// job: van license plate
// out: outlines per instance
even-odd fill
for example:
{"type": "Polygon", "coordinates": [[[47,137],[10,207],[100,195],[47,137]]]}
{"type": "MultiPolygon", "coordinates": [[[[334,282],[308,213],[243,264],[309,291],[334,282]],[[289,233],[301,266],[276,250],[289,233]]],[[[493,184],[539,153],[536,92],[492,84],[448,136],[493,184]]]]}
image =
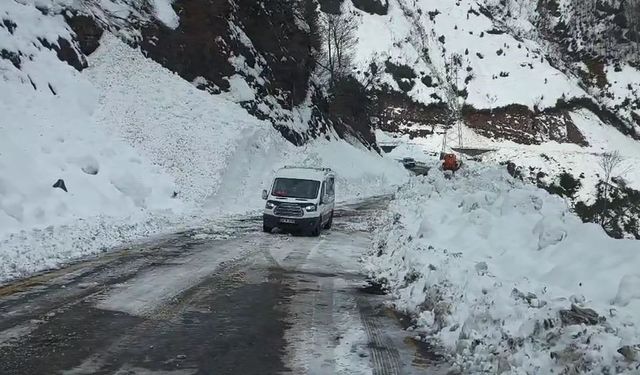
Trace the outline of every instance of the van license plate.
{"type": "Polygon", "coordinates": [[[296,222],[295,220],[291,219],[281,219],[280,222],[286,224],[295,224],[296,222]]]}

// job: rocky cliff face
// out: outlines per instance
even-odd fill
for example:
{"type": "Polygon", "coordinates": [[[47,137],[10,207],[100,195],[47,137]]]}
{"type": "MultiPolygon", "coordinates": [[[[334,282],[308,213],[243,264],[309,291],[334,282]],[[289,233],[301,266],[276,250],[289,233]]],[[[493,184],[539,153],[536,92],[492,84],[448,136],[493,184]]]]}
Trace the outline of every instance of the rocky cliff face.
{"type": "MultiPolygon", "coordinates": [[[[60,60],[71,65],[80,71],[87,67],[86,57],[99,46],[100,38],[105,31],[116,34],[129,44],[138,47],[149,57],[196,86],[213,94],[227,92],[251,114],[261,119],[269,120],[286,139],[298,146],[310,139],[333,134],[376,148],[375,139],[368,120],[354,122],[338,113],[332,112],[325,91],[312,75],[316,67],[313,52],[320,48],[317,32],[317,18],[319,14],[316,2],[295,0],[262,1],[244,0],[211,1],[207,0],[159,0],[155,1],[135,0],[111,0],[103,2],[86,1],[80,4],[53,0],[30,5],[49,19],[55,19],[65,29],[65,35],[53,39],[39,38],[35,42],[56,51],[60,60]]],[[[19,50],[2,49],[1,57],[19,66],[24,52],[19,50]]],[[[27,25],[18,25],[7,16],[0,25],[11,33],[16,26],[26,30],[27,25]]]]}
{"type": "MultiPolygon", "coordinates": [[[[567,114],[583,107],[630,137],[639,138],[640,101],[638,83],[627,77],[637,75],[639,32],[629,1],[609,0],[579,2],[572,0],[508,0],[458,1],[452,7],[445,1],[371,0],[282,0],[266,1],[240,0],[211,1],[207,0],[110,0],[106,2],[87,1],[80,4],[54,0],[33,5],[46,16],[62,15],[70,32],[51,41],[40,38],[43,47],[56,50],[59,58],[80,70],[86,67],[86,56],[96,49],[103,31],[115,33],[131,44],[138,46],[150,57],[198,87],[214,94],[230,91],[243,107],[258,118],[270,120],[286,139],[296,144],[333,132],[375,147],[372,125],[393,132],[399,131],[415,136],[428,134],[435,125],[450,125],[453,120],[450,92],[453,88],[464,105],[463,116],[466,124],[484,136],[527,144],[539,144],[549,140],[582,144],[587,143],[567,114]],[[354,76],[362,83],[369,64],[376,63],[383,76],[379,84],[367,86],[375,102],[356,111],[328,103],[326,91],[313,76],[317,68],[313,53],[322,47],[317,23],[321,12],[357,17],[359,45],[355,54],[354,76]]],[[[4,48],[0,56],[19,65],[22,53],[4,48]]],[[[0,26],[9,31],[16,27],[16,21],[6,18],[0,26]]]]}

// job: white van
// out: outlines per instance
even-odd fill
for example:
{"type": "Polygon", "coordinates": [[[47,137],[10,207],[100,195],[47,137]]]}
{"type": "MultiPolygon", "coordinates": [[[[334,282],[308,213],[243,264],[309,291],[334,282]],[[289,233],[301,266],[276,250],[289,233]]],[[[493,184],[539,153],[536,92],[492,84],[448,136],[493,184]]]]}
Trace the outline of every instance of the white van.
{"type": "Polygon", "coordinates": [[[270,233],[273,228],[290,229],[298,229],[317,237],[323,228],[327,229],[331,228],[333,218],[335,198],[335,175],[330,168],[313,168],[288,166],[277,171],[269,191],[263,189],[262,198],[267,201],[265,207],[263,215],[263,230],[270,233]]]}

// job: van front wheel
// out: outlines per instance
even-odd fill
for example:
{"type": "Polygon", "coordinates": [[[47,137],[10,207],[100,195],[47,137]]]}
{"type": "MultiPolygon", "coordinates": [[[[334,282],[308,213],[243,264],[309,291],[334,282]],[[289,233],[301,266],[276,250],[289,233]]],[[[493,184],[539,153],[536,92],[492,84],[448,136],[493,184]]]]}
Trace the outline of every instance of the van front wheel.
{"type": "Polygon", "coordinates": [[[324,226],[324,229],[331,229],[332,225],[333,215],[334,217],[334,212],[332,209],[329,220],[327,222],[324,226]]]}
{"type": "Polygon", "coordinates": [[[322,217],[320,216],[317,221],[310,233],[312,237],[318,237],[320,234],[322,227],[322,217]]]}
{"type": "Polygon", "coordinates": [[[273,228],[269,226],[265,223],[263,221],[263,232],[267,233],[271,233],[273,229],[273,228]]]}

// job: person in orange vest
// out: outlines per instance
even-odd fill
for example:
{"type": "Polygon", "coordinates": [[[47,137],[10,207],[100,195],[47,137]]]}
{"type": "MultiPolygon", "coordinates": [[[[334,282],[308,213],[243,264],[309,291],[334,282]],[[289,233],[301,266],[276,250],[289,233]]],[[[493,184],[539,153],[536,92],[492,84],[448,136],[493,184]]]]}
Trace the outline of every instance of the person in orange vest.
{"type": "Polygon", "coordinates": [[[460,165],[455,154],[445,154],[444,156],[444,160],[442,165],[442,169],[445,171],[449,170],[454,172],[460,168],[460,165]]]}

